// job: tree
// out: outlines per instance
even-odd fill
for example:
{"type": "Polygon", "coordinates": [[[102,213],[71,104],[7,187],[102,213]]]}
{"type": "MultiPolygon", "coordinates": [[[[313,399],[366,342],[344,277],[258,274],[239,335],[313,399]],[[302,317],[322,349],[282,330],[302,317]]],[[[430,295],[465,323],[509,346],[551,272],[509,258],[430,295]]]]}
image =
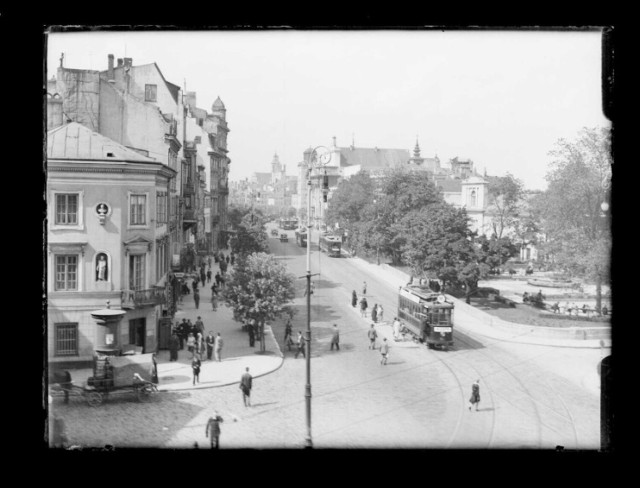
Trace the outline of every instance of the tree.
{"type": "Polygon", "coordinates": [[[402,226],[407,230],[401,250],[403,259],[411,268],[413,274],[417,276],[432,275],[443,281],[444,286],[450,285],[459,286],[464,285],[468,302],[472,293],[476,290],[478,281],[486,276],[489,268],[486,264],[479,262],[479,255],[473,239],[475,235],[469,228],[469,219],[464,208],[458,210],[446,202],[429,205],[426,211],[422,209],[411,211],[402,219],[402,226]]]}
{"type": "Polygon", "coordinates": [[[596,310],[601,310],[601,291],[602,283],[608,280],[611,249],[611,235],[607,207],[610,196],[612,171],[611,143],[609,130],[602,128],[584,128],[573,143],[560,138],[553,150],[549,153],[553,160],[550,165],[551,169],[546,176],[548,187],[545,192],[542,215],[548,250],[553,253],[555,261],[569,274],[583,277],[596,282],[596,310]]]}
{"type": "Polygon", "coordinates": [[[246,214],[243,218],[240,224],[236,229],[236,233],[231,236],[230,245],[233,252],[238,255],[249,254],[255,252],[264,252],[268,251],[268,239],[265,225],[267,220],[258,212],[246,214]]]}
{"type": "Polygon", "coordinates": [[[512,242],[510,238],[506,237],[499,238],[494,233],[489,239],[484,234],[476,238],[476,243],[478,250],[478,261],[487,265],[490,272],[502,266],[512,257],[518,254],[518,248],[512,242]]]}
{"type": "Polygon", "coordinates": [[[265,352],[264,331],[264,325],[269,322],[284,314],[292,314],[291,306],[286,305],[292,301],[295,295],[294,283],[296,279],[294,275],[287,273],[286,266],[272,256],[265,253],[252,253],[252,254],[240,256],[231,270],[227,281],[222,291],[222,296],[228,306],[233,308],[234,318],[243,322],[254,319],[260,328],[261,352],[265,352]]]}
{"type": "Polygon", "coordinates": [[[488,192],[489,200],[487,208],[487,213],[491,218],[491,224],[493,232],[498,239],[502,237],[505,230],[512,227],[519,214],[519,204],[523,197],[524,193],[524,186],[522,182],[508,173],[502,177],[494,177],[489,179],[488,192]]]}
{"type": "Polygon", "coordinates": [[[519,209],[516,216],[512,222],[511,234],[521,249],[525,249],[529,244],[537,246],[539,255],[543,251],[542,247],[543,243],[541,239],[542,234],[541,219],[541,209],[543,204],[544,194],[538,191],[525,192],[523,198],[518,204],[519,209]]]}

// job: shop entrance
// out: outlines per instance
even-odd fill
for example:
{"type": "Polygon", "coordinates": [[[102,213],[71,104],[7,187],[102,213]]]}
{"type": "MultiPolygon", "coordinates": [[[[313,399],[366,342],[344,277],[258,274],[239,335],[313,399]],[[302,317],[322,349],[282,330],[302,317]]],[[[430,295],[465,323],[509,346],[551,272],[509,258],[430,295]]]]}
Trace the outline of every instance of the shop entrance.
{"type": "Polygon", "coordinates": [[[146,318],[140,318],[129,320],[129,343],[134,345],[138,347],[142,347],[142,353],[147,352],[143,349],[145,348],[146,328],[146,318]]]}

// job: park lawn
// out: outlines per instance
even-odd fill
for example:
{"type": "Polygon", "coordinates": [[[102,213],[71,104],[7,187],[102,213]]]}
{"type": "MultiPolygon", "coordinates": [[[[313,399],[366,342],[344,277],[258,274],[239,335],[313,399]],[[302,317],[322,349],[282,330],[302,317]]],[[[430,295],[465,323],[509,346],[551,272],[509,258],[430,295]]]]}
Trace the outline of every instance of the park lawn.
{"type": "Polygon", "coordinates": [[[503,320],[514,323],[526,325],[552,327],[595,327],[608,325],[608,322],[600,320],[591,320],[575,318],[570,319],[566,318],[556,318],[550,314],[546,314],[535,308],[527,305],[518,305],[514,308],[502,303],[491,300],[487,298],[471,298],[471,305],[503,320]]]}

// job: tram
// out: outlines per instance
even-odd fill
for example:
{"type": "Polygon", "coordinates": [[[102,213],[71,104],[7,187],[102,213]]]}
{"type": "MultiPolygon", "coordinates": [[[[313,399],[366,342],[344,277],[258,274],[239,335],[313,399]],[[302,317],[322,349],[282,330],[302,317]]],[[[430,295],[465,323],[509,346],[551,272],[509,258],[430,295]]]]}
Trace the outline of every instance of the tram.
{"type": "Polygon", "coordinates": [[[281,218],[279,221],[279,228],[283,229],[284,230],[293,230],[297,228],[298,226],[298,219],[292,218],[281,218]]]}
{"type": "Polygon", "coordinates": [[[341,257],[341,239],[339,236],[327,235],[321,235],[319,243],[319,247],[322,252],[326,252],[330,257],[341,257]]]}
{"type": "Polygon", "coordinates": [[[302,247],[306,247],[307,245],[307,231],[305,228],[301,227],[300,228],[296,230],[295,235],[296,242],[298,246],[302,247]]]}
{"type": "Polygon", "coordinates": [[[411,285],[400,287],[398,298],[398,317],[403,325],[403,329],[414,337],[418,342],[425,343],[430,348],[441,348],[445,350],[453,346],[453,303],[446,301],[445,295],[433,292],[428,286],[411,285]]]}

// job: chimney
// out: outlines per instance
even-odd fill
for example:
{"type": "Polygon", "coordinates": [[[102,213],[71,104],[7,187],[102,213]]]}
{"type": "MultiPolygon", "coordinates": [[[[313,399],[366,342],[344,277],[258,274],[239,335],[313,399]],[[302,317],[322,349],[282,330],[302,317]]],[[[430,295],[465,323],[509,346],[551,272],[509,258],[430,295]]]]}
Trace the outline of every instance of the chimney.
{"type": "Polygon", "coordinates": [[[336,147],[337,147],[336,136],[333,136],[333,146],[336,147]]]}
{"type": "Polygon", "coordinates": [[[122,58],[118,58],[117,61],[117,67],[122,67],[123,65],[123,60],[122,58]]]}
{"type": "Polygon", "coordinates": [[[113,83],[115,82],[114,71],[114,55],[109,53],[108,58],[108,82],[113,83]]]}

